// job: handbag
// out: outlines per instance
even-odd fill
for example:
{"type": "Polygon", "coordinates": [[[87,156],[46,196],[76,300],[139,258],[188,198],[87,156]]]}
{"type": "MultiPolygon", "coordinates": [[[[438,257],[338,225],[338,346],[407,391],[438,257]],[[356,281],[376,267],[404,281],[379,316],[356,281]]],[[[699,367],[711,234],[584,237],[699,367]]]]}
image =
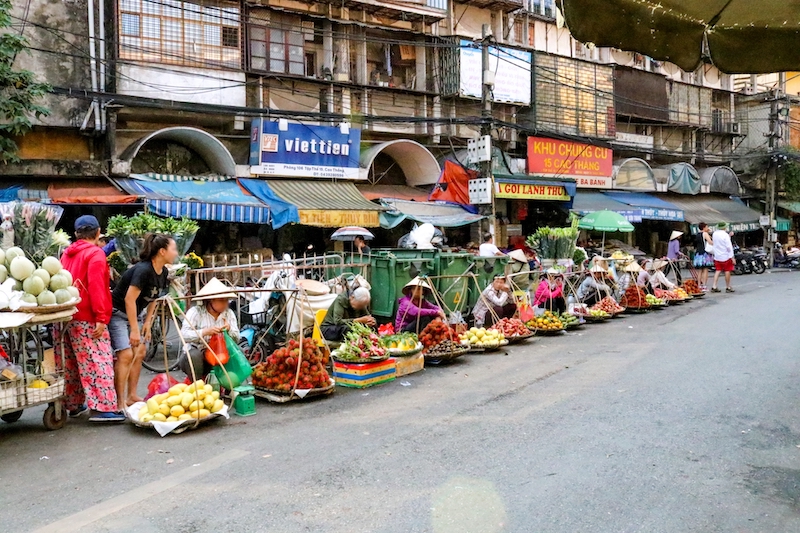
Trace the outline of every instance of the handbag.
{"type": "Polygon", "coordinates": [[[710,243],[704,239],[704,248],[706,253],[708,254],[712,254],[714,250],[713,245],[714,244],[710,243]]]}

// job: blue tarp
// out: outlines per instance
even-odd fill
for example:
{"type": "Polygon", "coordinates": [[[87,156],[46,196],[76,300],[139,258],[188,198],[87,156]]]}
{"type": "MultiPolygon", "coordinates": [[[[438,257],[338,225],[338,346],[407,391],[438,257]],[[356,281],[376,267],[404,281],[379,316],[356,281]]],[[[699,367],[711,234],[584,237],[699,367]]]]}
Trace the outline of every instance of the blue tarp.
{"type": "Polygon", "coordinates": [[[293,204],[277,196],[265,180],[247,178],[238,180],[241,186],[256,198],[265,203],[274,206],[273,211],[274,222],[272,227],[277,228],[289,223],[300,223],[298,208],[293,204]]]}
{"type": "Polygon", "coordinates": [[[396,227],[404,220],[408,219],[423,223],[430,223],[435,226],[448,227],[458,227],[482,220],[484,216],[471,213],[458,204],[453,204],[442,202],[420,202],[397,199],[382,199],[380,203],[391,210],[379,213],[381,227],[390,229],[396,227]]]}
{"type": "Polygon", "coordinates": [[[604,191],[603,194],[619,202],[635,208],[639,212],[642,219],[673,221],[681,222],[684,221],[684,213],[682,209],[671,203],[646,193],[610,191],[604,191]]]}
{"type": "Polygon", "coordinates": [[[200,179],[192,181],[175,182],[158,180],[148,175],[131,175],[131,178],[115,180],[128,193],[143,196],[147,201],[149,209],[160,216],[171,217],[186,217],[198,220],[209,220],[227,222],[270,224],[276,229],[288,222],[285,210],[293,207],[278,199],[273,205],[247,194],[234,179],[223,181],[207,181],[200,179]]]}
{"type": "Polygon", "coordinates": [[[18,192],[23,188],[22,184],[14,184],[10,185],[6,185],[0,192],[0,202],[6,202],[15,201],[19,199],[18,192]]]}

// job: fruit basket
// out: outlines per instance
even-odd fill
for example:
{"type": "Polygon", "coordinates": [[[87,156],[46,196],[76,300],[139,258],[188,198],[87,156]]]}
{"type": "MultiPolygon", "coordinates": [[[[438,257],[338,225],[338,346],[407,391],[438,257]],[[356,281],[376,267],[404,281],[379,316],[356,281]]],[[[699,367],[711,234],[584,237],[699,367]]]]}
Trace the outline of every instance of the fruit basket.
{"type": "Polygon", "coordinates": [[[487,329],[482,327],[480,328],[474,327],[460,334],[458,338],[461,345],[469,347],[473,351],[480,351],[484,352],[491,351],[495,351],[508,344],[502,331],[491,328],[487,329]]]}
{"type": "Polygon", "coordinates": [[[228,407],[219,397],[219,393],[200,380],[190,385],[179,384],[172,386],[167,393],[154,395],[145,402],[137,402],[127,408],[125,412],[130,421],[138,427],[149,428],[154,428],[162,437],[170,433],[178,434],[220,417],[229,418],[228,407]]]}
{"type": "Polygon", "coordinates": [[[612,317],[608,313],[602,312],[595,314],[591,313],[584,315],[578,315],[582,318],[587,322],[602,322],[607,320],[612,317]]]}
{"type": "Polygon", "coordinates": [[[297,400],[308,399],[328,395],[333,393],[335,388],[335,379],[329,378],[328,385],[324,387],[308,389],[297,389],[292,391],[288,391],[273,390],[258,386],[254,386],[255,391],[254,396],[276,403],[284,403],[297,400]]]}
{"type": "Polygon", "coordinates": [[[584,326],[585,322],[580,316],[566,312],[559,316],[566,330],[576,329],[584,326]]]}
{"type": "Polygon", "coordinates": [[[532,337],[533,333],[529,329],[523,321],[517,318],[503,318],[489,328],[490,331],[498,331],[502,333],[503,337],[507,340],[509,344],[513,344],[521,342],[532,337]]]}
{"type": "Polygon", "coordinates": [[[470,350],[470,346],[463,346],[453,341],[447,339],[423,352],[425,358],[426,364],[439,364],[449,362],[468,353],[470,350]]]}
{"type": "Polygon", "coordinates": [[[331,358],[340,362],[356,364],[365,364],[385,361],[391,357],[389,353],[379,355],[364,357],[345,355],[337,349],[331,352],[331,358]]]}
{"type": "Polygon", "coordinates": [[[535,332],[531,331],[528,327],[528,333],[524,334],[514,335],[515,336],[505,337],[509,344],[515,344],[520,343],[535,336],[535,332]]]}
{"type": "Polygon", "coordinates": [[[565,330],[562,320],[556,315],[550,311],[545,311],[542,315],[535,317],[527,322],[526,323],[528,329],[539,335],[553,335],[565,330]]]}
{"type": "Polygon", "coordinates": [[[389,348],[388,350],[391,357],[403,357],[416,355],[422,351],[423,347],[422,343],[418,342],[414,348],[406,350],[402,350],[394,348],[389,348]]]}
{"type": "Polygon", "coordinates": [[[473,344],[468,341],[462,340],[460,344],[467,347],[472,351],[479,352],[490,352],[497,351],[509,344],[509,339],[505,339],[496,344],[485,344],[477,343],[473,344]]]}
{"type": "Polygon", "coordinates": [[[423,349],[423,345],[418,339],[417,335],[413,333],[403,333],[380,336],[379,343],[392,357],[396,356],[400,357],[416,355],[423,349]]]}

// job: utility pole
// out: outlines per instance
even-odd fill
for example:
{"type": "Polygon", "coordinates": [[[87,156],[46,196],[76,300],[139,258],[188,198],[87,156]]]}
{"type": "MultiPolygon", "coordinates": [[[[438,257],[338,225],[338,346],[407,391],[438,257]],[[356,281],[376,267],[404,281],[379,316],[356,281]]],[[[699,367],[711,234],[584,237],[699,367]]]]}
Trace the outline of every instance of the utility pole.
{"type": "Polygon", "coordinates": [[[770,95],[770,107],[768,140],[769,150],[769,161],[766,173],[765,200],[764,214],[769,217],[769,224],[765,227],[764,244],[764,249],[767,253],[768,265],[772,269],[774,262],[774,257],[772,251],[773,243],[771,238],[775,233],[773,226],[773,221],[776,220],[776,191],[777,171],[778,167],[776,157],[776,150],[780,136],[779,131],[778,101],[780,96],[775,92],[770,95]]]}
{"type": "MultiPolygon", "coordinates": [[[[488,24],[482,24],[482,39],[481,43],[482,57],[482,97],[481,136],[491,138],[492,130],[492,88],[494,84],[493,74],[490,69],[489,54],[489,44],[491,37],[491,31],[488,24]]],[[[481,162],[481,177],[489,180],[492,190],[491,217],[489,220],[489,231],[495,236],[495,216],[494,185],[492,177],[492,161],[490,157],[489,161],[485,161],[481,162]]]]}

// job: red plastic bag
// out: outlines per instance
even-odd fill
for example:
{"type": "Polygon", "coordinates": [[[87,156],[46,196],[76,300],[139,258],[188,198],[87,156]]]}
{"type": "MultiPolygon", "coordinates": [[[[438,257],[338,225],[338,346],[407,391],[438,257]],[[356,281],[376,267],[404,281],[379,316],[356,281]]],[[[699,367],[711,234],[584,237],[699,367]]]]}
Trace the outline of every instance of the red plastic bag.
{"type": "Polygon", "coordinates": [[[169,388],[179,383],[178,381],[164,373],[155,376],[148,385],[148,393],[144,400],[146,400],[157,394],[162,394],[168,392],[169,388]]]}
{"type": "Polygon", "coordinates": [[[212,336],[208,342],[210,349],[205,350],[205,358],[208,363],[213,366],[228,364],[229,359],[229,355],[224,336],[223,334],[217,334],[212,336]]]}
{"type": "Polygon", "coordinates": [[[519,319],[524,323],[526,323],[534,318],[535,314],[534,309],[527,303],[518,303],[519,319]]]}
{"type": "Polygon", "coordinates": [[[392,323],[388,323],[381,325],[378,329],[378,333],[380,336],[393,335],[395,334],[394,327],[392,323]]]}

